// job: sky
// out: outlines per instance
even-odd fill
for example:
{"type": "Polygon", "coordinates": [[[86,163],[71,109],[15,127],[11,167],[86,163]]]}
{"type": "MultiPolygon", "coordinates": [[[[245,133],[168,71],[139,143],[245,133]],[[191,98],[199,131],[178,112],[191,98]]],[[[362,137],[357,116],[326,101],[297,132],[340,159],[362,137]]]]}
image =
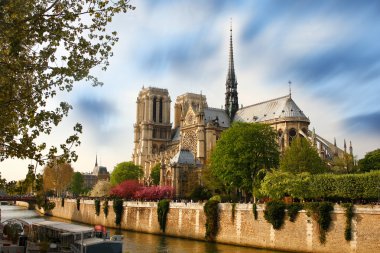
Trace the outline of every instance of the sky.
{"type": "MultiPolygon", "coordinates": [[[[325,0],[316,1],[302,0],[207,1],[201,0],[136,0],[131,2],[137,9],[117,16],[108,28],[118,32],[120,38],[106,73],[95,68],[92,73],[105,83],[103,87],[94,87],[82,81],[69,93],[59,94],[52,103],[65,100],[73,106],[73,110],[60,126],[49,136],[45,137],[49,144],[58,144],[72,132],[72,128],[77,121],[82,124],[81,146],[75,150],[80,157],[73,165],[75,171],[92,172],[97,154],[99,164],[107,167],[110,172],[117,163],[131,160],[133,149],[133,125],[135,121],[136,99],[141,88],[150,86],[168,89],[172,101],[171,110],[173,122],[173,108],[176,97],[187,92],[206,94],[208,106],[220,108],[224,103],[225,82],[227,73],[230,26],[232,21],[235,68],[238,83],[239,103],[245,106],[289,94],[289,80],[293,99],[310,119],[310,129],[331,142],[336,138],[337,145],[343,149],[343,141],[352,142],[355,157],[360,159],[368,152],[380,147],[380,14],[380,1],[372,0],[347,0],[343,1],[325,0]]],[[[29,161],[9,160],[0,163],[0,171],[7,180],[17,180],[25,178],[29,161]]],[[[36,172],[41,172],[43,167],[38,167],[36,172]]]]}

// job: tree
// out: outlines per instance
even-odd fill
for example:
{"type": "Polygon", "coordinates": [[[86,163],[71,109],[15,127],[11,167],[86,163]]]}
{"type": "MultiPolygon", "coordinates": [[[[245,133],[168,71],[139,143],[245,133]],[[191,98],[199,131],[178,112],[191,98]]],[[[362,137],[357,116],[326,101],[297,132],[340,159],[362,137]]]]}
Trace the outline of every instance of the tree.
{"type": "Polygon", "coordinates": [[[152,169],[150,175],[150,176],[152,180],[153,185],[159,185],[160,183],[160,176],[161,166],[160,164],[156,164],[152,169]]]}
{"type": "Polygon", "coordinates": [[[45,192],[50,190],[54,190],[55,194],[59,195],[63,194],[65,190],[69,187],[72,177],[73,173],[73,169],[70,164],[64,163],[65,164],[60,164],[56,162],[50,162],[49,164],[44,167],[43,178],[43,182],[44,190],[45,192]]]}
{"type": "Polygon", "coordinates": [[[268,170],[277,167],[279,162],[279,154],[278,145],[276,141],[276,134],[270,126],[264,124],[254,123],[244,123],[238,122],[233,124],[230,128],[224,131],[211,154],[209,168],[212,175],[220,180],[229,189],[236,188],[241,189],[248,193],[252,193],[254,189],[254,183],[258,174],[262,170],[268,170]]]}
{"type": "Polygon", "coordinates": [[[102,85],[97,79],[90,74],[90,70],[97,67],[105,71],[109,63],[108,59],[112,54],[112,48],[118,40],[116,32],[111,32],[105,29],[111,21],[115,14],[135,8],[128,4],[129,0],[101,1],[85,0],[81,1],[71,0],[66,1],[52,0],[5,0],[0,2],[0,149],[0,161],[9,158],[35,159],[41,166],[47,159],[51,159],[59,154],[61,159],[68,162],[77,160],[77,154],[71,149],[80,144],[78,135],[81,131],[81,124],[74,125],[74,132],[64,143],[59,146],[61,150],[53,146],[47,151],[47,143],[38,141],[40,135],[50,134],[53,127],[58,125],[73,107],[65,102],[61,102],[58,107],[52,110],[47,109],[48,100],[53,98],[60,92],[71,91],[74,84],[83,79],[91,81],[93,86],[102,85]]]}
{"type": "Polygon", "coordinates": [[[0,191],[2,191],[6,190],[7,184],[6,179],[4,178],[2,178],[1,173],[0,171],[0,191]]]}
{"type": "Polygon", "coordinates": [[[358,169],[356,165],[355,167],[354,161],[354,157],[351,155],[347,153],[344,153],[342,157],[337,156],[333,158],[333,159],[331,162],[331,171],[332,169],[333,173],[338,174],[353,173],[357,171],[358,169]]]}
{"type": "Polygon", "coordinates": [[[380,149],[377,149],[367,153],[366,154],[364,158],[359,160],[358,164],[359,166],[359,170],[362,172],[368,172],[372,170],[380,170],[380,149]]]}
{"type": "Polygon", "coordinates": [[[109,195],[111,189],[111,185],[109,181],[101,180],[99,180],[94,186],[91,192],[90,191],[90,196],[95,197],[104,197],[109,195]]]}
{"type": "Polygon", "coordinates": [[[143,176],[143,172],[140,166],[136,165],[132,162],[121,162],[115,166],[110,176],[110,181],[112,186],[114,186],[126,180],[137,180],[141,177],[143,176]]]}
{"type": "Polygon", "coordinates": [[[74,172],[71,179],[71,183],[70,185],[71,191],[75,197],[83,193],[84,189],[83,187],[84,181],[82,174],[79,172],[74,172]]]}
{"type": "Polygon", "coordinates": [[[297,138],[292,142],[291,146],[286,149],[285,152],[281,158],[280,163],[280,169],[283,171],[289,172],[297,174],[297,173],[308,172],[314,174],[323,173],[327,171],[327,166],[325,162],[320,158],[316,149],[312,147],[308,140],[304,138],[297,138]]]}
{"type": "Polygon", "coordinates": [[[142,187],[137,180],[126,180],[121,183],[115,186],[111,189],[110,194],[111,196],[118,197],[126,199],[131,199],[136,195],[134,194],[142,188],[142,187]]]}
{"type": "Polygon", "coordinates": [[[34,167],[33,165],[29,165],[28,170],[28,172],[25,179],[25,186],[27,187],[27,191],[28,193],[32,193],[33,192],[34,184],[36,178],[35,177],[34,171],[34,167]]]}

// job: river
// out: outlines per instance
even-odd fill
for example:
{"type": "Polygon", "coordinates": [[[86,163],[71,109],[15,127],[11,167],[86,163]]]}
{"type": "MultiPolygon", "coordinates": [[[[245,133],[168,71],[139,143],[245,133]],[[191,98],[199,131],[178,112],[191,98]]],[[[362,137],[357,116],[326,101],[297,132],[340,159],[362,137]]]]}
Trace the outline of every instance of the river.
{"type": "MultiPolygon", "coordinates": [[[[229,253],[233,252],[240,253],[279,253],[279,251],[274,251],[235,246],[205,242],[171,237],[126,231],[122,231],[124,238],[124,253],[199,253],[229,253]]],[[[32,218],[41,217],[38,213],[32,210],[28,210],[25,208],[17,206],[0,206],[1,212],[1,221],[12,218],[32,218]]],[[[46,217],[45,215],[44,219],[53,220],[57,220],[66,222],[70,222],[70,221],[52,217],[46,217]]],[[[111,228],[111,235],[116,232],[111,228]]]]}

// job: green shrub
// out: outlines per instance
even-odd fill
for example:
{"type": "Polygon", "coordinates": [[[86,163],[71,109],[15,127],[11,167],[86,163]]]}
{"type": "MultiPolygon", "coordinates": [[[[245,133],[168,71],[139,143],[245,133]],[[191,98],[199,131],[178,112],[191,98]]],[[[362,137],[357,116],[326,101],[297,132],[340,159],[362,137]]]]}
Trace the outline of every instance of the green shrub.
{"type": "Polygon", "coordinates": [[[214,199],[210,199],[205,203],[204,208],[204,212],[206,216],[206,222],[205,226],[206,228],[206,232],[205,236],[206,240],[214,240],[214,239],[218,232],[219,212],[219,208],[218,206],[220,202],[219,201],[214,199]]]}
{"type": "Polygon", "coordinates": [[[80,209],[80,198],[77,198],[76,201],[76,205],[78,212],[80,209]]]}
{"type": "Polygon", "coordinates": [[[258,219],[257,204],[255,203],[253,203],[253,207],[251,208],[253,208],[253,212],[254,218],[256,221],[258,219]]]}
{"type": "Polygon", "coordinates": [[[105,200],[103,204],[103,211],[106,218],[108,217],[109,208],[108,201],[109,200],[105,200]]]}
{"type": "Polygon", "coordinates": [[[222,200],[220,195],[216,195],[212,196],[209,200],[214,200],[219,202],[219,204],[222,200]]]}
{"type": "Polygon", "coordinates": [[[95,212],[98,217],[100,213],[100,200],[99,199],[95,199],[94,202],[95,208],[95,212]]]}
{"type": "Polygon", "coordinates": [[[123,204],[123,199],[120,199],[118,198],[113,200],[113,209],[115,213],[115,224],[120,226],[121,222],[124,209],[123,204]]]}
{"type": "Polygon", "coordinates": [[[195,187],[191,192],[189,196],[193,201],[198,202],[196,201],[206,200],[210,198],[211,196],[210,190],[204,186],[198,185],[200,186],[195,187]]]}
{"type": "Polygon", "coordinates": [[[351,241],[352,239],[352,218],[354,217],[353,204],[351,203],[346,203],[342,205],[345,208],[346,224],[344,236],[346,241],[351,241]]]}
{"type": "Polygon", "coordinates": [[[170,206],[170,200],[166,199],[165,199],[158,201],[157,211],[158,223],[159,221],[160,229],[161,229],[163,233],[165,233],[166,227],[167,214],[168,214],[170,206]]]}
{"type": "Polygon", "coordinates": [[[294,222],[295,222],[296,219],[298,215],[299,211],[303,209],[303,205],[300,203],[293,203],[288,205],[287,206],[287,213],[289,217],[289,221],[294,222]]]}
{"type": "Polygon", "coordinates": [[[264,217],[268,222],[272,224],[273,228],[277,230],[281,228],[284,222],[286,204],[282,201],[274,200],[267,203],[266,206],[264,213],[264,217]]]}
{"type": "Polygon", "coordinates": [[[274,199],[280,199],[287,195],[299,199],[330,199],[335,200],[339,199],[344,200],[350,199],[354,200],[359,199],[367,199],[372,200],[378,198],[378,183],[380,180],[380,171],[372,171],[367,173],[357,174],[342,174],[338,175],[334,174],[325,174],[311,175],[307,173],[303,173],[295,175],[286,172],[276,171],[267,174],[262,183],[261,188],[261,193],[274,199]]]}
{"type": "Polygon", "coordinates": [[[319,229],[319,234],[320,232],[319,238],[321,243],[324,244],[326,241],[326,234],[330,226],[332,220],[331,215],[331,211],[333,211],[333,204],[329,202],[310,202],[312,203],[307,203],[306,202],[305,207],[308,211],[307,215],[312,216],[312,218],[318,223],[319,229]]]}

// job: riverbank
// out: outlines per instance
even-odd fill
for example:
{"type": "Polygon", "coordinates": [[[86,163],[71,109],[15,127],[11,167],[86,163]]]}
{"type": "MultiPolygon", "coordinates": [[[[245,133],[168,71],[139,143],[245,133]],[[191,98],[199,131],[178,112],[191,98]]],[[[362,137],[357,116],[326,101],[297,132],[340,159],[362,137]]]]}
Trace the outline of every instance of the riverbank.
{"type": "MultiPolygon", "coordinates": [[[[355,206],[355,215],[352,221],[352,241],[346,241],[344,237],[346,220],[344,209],[337,205],[332,213],[332,223],[326,237],[326,244],[321,244],[319,240],[319,231],[317,222],[306,215],[305,211],[301,211],[294,223],[287,220],[281,230],[275,230],[263,217],[264,206],[258,205],[258,217],[255,221],[252,210],[252,204],[236,204],[234,212],[232,204],[225,203],[219,205],[220,215],[219,222],[220,228],[215,241],[221,243],[296,252],[380,252],[380,221],[380,206],[355,206]]],[[[205,236],[205,225],[206,219],[203,209],[203,203],[170,203],[170,210],[168,214],[165,234],[176,237],[204,240],[205,236]]],[[[100,224],[110,227],[116,228],[115,221],[115,214],[112,207],[112,201],[109,202],[109,213],[106,218],[102,209],[96,217],[94,200],[81,200],[78,211],[76,199],[65,199],[63,207],[60,199],[51,199],[56,206],[48,215],[90,224],[100,224]]],[[[156,234],[162,234],[158,223],[156,202],[124,202],[124,211],[121,223],[121,228],[126,230],[156,234]]]]}

